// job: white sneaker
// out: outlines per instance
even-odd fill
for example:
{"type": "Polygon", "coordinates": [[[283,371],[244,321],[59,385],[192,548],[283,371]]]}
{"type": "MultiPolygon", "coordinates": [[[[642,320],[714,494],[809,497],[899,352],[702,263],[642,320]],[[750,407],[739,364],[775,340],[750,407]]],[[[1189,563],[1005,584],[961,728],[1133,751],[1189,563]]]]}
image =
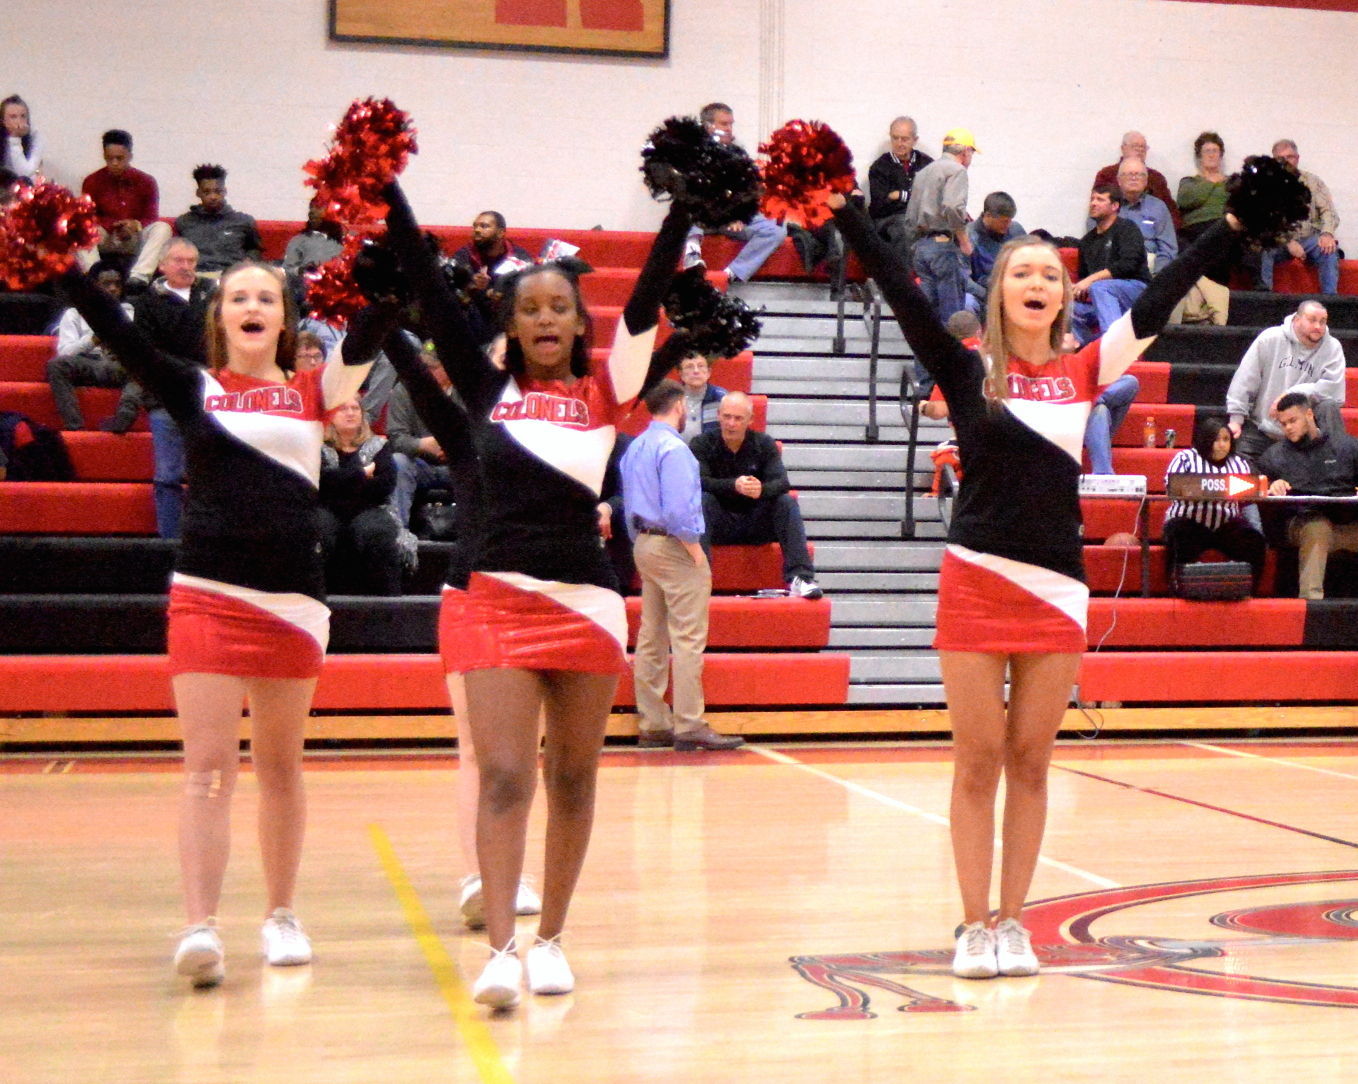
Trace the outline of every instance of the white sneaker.
{"type": "Polygon", "coordinates": [[[276,908],[262,926],[262,951],[271,966],[296,966],[310,963],[312,959],[311,944],[295,914],[287,908],[276,908]]]}
{"type": "Polygon", "coordinates": [[[515,908],[516,916],[529,916],[541,914],[542,909],[542,901],[540,896],[526,879],[521,879],[516,893],[515,908]]]}
{"type": "Polygon", "coordinates": [[[203,923],[187,927],[181,934],[173,962],[176,973],[189,978],[195,989],[219,985],[224,979],[224,948],[215,926],[215,918],[209,918],[203,923]]]}
{"type": "Polygon", "coordinates": [[[1035,976],[1039,970],[1039,962],[1032,948],[1029,933],[1016,918],[1002,920],[995,928],[997,966],[1000,976],[1035,976]]]}
{"type": "Polygon", "coordinates": [[[523,977],[523,965],[518,956],[515,941],[511,940],[504,949],[493,951],[481,974],[473,985],[472,994],[475,1002],[497,1009],[507,1009],[518,1005],[523,977]]]}
{"type": "Polygon", "coordinates": [[[822,590],[814,580],[795,576],[789,584],[789,592],[791,596],[812,600],[821,598],[823,594],[822,590]]]}
{"type": "Polygon", "coordinates": [[[952,969],[954,975],[961,978],[979,979],[995,977],[999,971],[996,953],[996,934],[981,921],[961,927],[957,940],[952,969]]]}
{"type": "Polygon", "coordinates": [[[465,926],[472,930],[479,930],[485,927],[484,904],[480,874],[473,873],[465,876],[461,881],[462,888],[459,905],[460,913],[465,926]]]}
{"type": "Polygon", "coordinates": [[[538,937],[528,953],[526,963],[529,985],[534,994],[551,995],[571,993],[575,984],[575,979],[560,943],[558,937],[548,940],[538,937]]]}

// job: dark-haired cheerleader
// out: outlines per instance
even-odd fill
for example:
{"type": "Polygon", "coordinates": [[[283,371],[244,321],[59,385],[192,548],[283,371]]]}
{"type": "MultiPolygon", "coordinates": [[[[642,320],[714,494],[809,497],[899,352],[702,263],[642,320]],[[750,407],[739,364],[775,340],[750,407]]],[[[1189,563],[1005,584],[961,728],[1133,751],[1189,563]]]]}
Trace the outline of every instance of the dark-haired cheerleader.
{"type": "Polygon", "coordinates": [[[575,279],[550,265],[524,270],[505,284],[502,329],[508,338],[503,370],[481,353],[397,185],[387,189],[389,237],[413,283],[427,331],[465,404],[482,476],[481,536],[466,592],[440,616],[440,645],[446,670],[465,674],[469,720],[480,766],[477,848],[491,957],[472,989],[477,1002],[501,1009],[517,1004],[524,968],[515,943],[514,914],[538,759],[539,716],[545,716],[544,776],[548,810],[542,913],[537,936],[526,957],[529,987],[537,994],[566,993],[575,979],[560,944],[565,918],[586,851],[592,826],[598,757],[619,674],[624,666],[626,615],[599,539],[596,508],[621,406],[638,395],[649,370],[660,307],[673,275],[691,219],[678,205],[670,210],[621,319],[606,368],[589,371],[589,319],[575,279]]]}

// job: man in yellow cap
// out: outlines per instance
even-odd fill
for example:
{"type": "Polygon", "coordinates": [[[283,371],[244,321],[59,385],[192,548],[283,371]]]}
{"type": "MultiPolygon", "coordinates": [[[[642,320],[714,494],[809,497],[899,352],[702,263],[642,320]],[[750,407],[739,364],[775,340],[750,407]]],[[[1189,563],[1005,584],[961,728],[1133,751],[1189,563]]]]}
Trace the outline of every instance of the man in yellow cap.
{"type": "Polygon", "coordinates": [[[967,229],[968,168],[977,149],[974,135],[968,128],[954,128],[944,134],[941,157],[920,171],[913,185],[905,216],[916,237],[912,249],[912,261],[922,288],[933,304],[941,322],[964,309],[966,298],[965,286],[972,245],[967,229]]]}

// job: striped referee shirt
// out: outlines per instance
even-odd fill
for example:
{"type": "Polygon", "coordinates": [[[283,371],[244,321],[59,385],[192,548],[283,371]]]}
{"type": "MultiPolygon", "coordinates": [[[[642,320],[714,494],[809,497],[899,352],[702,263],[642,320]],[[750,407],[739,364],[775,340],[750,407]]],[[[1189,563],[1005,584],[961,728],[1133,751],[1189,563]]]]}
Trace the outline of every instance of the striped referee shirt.
{"type": "MultiPolygon", "coordinates": [[[[1213,530],[1220,528],[1226,522],[1239,519],[1242,514],[1242,504],[1234,501],[1175,501],[1170,504],[1165,519],[1180,517],[1194,520],[1213,530]]],[[[1214,463],[1206,459],[1195,449],[1190,447],[1179,452],[1170,463],[1166,475],[1167,486],[1171,475],[1179,473],[1202,474],[1217,473],[1226,474],[1235,473],[1253,475],[1256,470],[1241,456],[1233,453],[1220,463],[1214,463]]]]}

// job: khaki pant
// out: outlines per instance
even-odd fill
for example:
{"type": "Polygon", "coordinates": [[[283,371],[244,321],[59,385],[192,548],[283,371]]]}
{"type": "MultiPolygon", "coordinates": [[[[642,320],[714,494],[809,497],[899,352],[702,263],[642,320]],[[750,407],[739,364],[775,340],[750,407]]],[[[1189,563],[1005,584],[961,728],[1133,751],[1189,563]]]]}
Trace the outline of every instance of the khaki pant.
{"type": "Polygon", "coordinates": [[[673,730],[680,735],[703,727],[705,704],[702,686],[703,655],[707,642],[711,577],[709,565],[696,566],[687,549],[675,537],[641,534],[634,541],[634,560],[642,581],[642,610],[633,663],[636,698],[641,730],[673,730]],[[668,709],[663,699],[669,680],[669,655],[673,655],[673,710],[668,709]]]}
{"type": "Polygon", "coordinates": [[[1295,519],[1288,526],[1288,539],[1299,548],[1299,598],[1318,600],[1324,598],[1324,579],[1329,554],[1341,550],[1358,552],[1358,524],[1336,525],[1322,515],[1295,519]]]}

